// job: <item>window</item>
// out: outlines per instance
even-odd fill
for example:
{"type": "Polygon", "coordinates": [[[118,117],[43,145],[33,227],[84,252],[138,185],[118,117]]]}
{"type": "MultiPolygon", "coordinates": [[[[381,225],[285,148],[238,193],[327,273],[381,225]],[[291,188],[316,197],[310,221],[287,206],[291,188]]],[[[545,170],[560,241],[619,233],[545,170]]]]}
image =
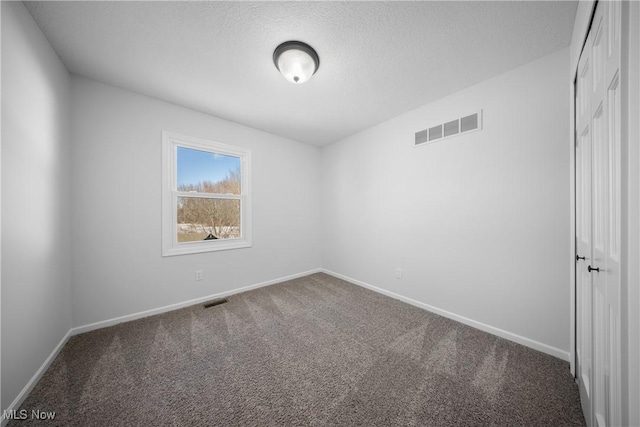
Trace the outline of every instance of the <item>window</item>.
{"type": "Polygon", "coordinates": [[[249,150],[202,139],[185,136],[163,131],[162,136],[163,151],[162,156],[162,256],[168,256],[240,248],[251,246],[250,198],[249,178],[250,154],[249,150]]]}

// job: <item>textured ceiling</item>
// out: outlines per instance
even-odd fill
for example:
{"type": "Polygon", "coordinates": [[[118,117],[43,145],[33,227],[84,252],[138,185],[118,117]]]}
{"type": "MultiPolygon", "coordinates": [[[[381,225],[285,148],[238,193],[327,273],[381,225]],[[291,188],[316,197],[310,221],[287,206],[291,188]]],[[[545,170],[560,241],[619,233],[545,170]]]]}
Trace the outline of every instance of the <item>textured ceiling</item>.
{"type": "Polygon", "coordinates": [[[188,107],[288,138],[316,145],[325,145],[562,48],[569,45],[577,3],[553,1],[514,2],[105,2],[26,2],[27,7],[71,73],[114,85],[188,107]],[[291,85],[278,73],[272,61],[273,49],[285,40],[300,40],[314,46],[322,61],[316,75],[304,85],[291,85]]]}

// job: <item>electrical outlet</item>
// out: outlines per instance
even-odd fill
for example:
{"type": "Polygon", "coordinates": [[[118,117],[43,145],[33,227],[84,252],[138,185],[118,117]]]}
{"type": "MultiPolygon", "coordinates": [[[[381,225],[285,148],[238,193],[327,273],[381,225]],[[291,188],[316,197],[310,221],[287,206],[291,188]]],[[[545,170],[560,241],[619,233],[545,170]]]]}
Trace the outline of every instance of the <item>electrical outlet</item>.
{"type": "Polygon", "coordinates": [[[402,269],[400,268],[396,268],[395,273],[396,278],[401,279],[402,277],[402,269]]]}
{"type": "Polygon", "coordinates": [[[195,279],[196,281],[200,281],[203,280],[203,271],[201,270],[197,270],[195,273],[195,279]]]}

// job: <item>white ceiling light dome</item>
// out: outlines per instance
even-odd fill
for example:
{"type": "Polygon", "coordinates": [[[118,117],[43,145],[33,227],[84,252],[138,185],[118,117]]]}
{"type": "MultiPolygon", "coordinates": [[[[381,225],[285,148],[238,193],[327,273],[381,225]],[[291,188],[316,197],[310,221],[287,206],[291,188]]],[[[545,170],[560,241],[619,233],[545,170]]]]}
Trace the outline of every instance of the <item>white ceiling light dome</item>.
{"type": "Polygon", "coordinates": [[[305,82],[311,78],[319,68],[319,58],[315,50],[307,44],[299,41],[288,41],[279,45],[275,50],[273,56],[273,60],[276,67],[289,82],[296,84],[300,84],[305,82]]]}

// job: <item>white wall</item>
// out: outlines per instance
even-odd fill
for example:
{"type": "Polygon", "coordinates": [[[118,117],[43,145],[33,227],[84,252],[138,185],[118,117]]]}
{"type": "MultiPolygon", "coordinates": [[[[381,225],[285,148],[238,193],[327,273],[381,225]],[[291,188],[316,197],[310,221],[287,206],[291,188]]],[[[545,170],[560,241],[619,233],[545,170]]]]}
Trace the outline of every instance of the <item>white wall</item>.
{"type": "Polygon", "coordinates": [[[71,85],[72,124],[73,218],[73,324],[80,326],[238,288],[318,268],[320,264],[319,223],[320,154],[319,149],[161,101],[74,76],[71,85]],[[161,130],[166,130],[252,149],[253,248],[162,258],[161,251],[161,130]],[[195,270],[203,270],[204,280],[195,282],[195,270]]]}
{"type": "Polygon", "coordinates": [[[548,346],[552,353],[568,358],[569,342],[569,190],[569,155],[566,145],[569,134],[569,89],[566,82],[570,51],[565,49],[405,114],[327,147],[323,152],[323,267],[329,270],[548,346]],[[484,109],[484,130],[420,147],[413,147],[415,132],[480,109],[484,109]],[[402,267],[404,277],[400,280],[394,277],[395,267],[402,267]]]}
{"type": "Polygon", "coordinates": [[[69,74],[21,2],[2,2],[2,216],[2,400],[0,406],[3,410],[10,405],[71,327],[70,222],[69,140],[68,135],[69,74]]]}

